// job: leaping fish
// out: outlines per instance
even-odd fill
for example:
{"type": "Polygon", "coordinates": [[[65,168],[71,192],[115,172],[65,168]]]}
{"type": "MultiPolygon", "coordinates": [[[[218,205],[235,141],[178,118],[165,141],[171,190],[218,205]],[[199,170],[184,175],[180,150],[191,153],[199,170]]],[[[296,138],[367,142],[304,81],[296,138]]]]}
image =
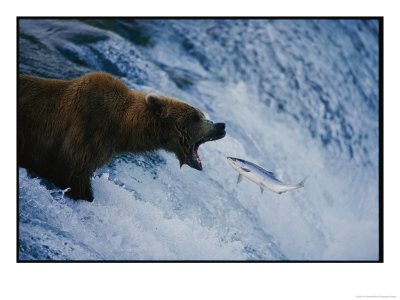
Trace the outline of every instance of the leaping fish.
{"type": "Polygon", "coordinates": [[[255,183],[260,186],[261,193],[263,193],[265,187],[266,188],[274,192],[279,194],[304,187],[304,183],[307,177],[303,179],[300,183],[296,184],[288,184],[284,183],[277,179],[275,174],[260,167],[250,162],[237,158],[227,157],[228,162],[239,174],[237,182],[238,183],[242,180],[242,176],[244,176],[255,183]]]}

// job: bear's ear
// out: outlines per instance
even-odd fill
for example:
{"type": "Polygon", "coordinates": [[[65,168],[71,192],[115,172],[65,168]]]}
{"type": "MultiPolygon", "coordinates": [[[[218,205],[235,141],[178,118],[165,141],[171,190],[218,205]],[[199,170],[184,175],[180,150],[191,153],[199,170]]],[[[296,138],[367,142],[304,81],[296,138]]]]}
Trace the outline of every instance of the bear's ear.
{"type": "Polygon", "coordinates": [[[166,103],[166,101],[160,98],[158,95],[154,94],[147,94],[145,99],[148,107],[152,112],[161,116],[162,117],[167,117],[168,115],[168,111],[166,103]]]}

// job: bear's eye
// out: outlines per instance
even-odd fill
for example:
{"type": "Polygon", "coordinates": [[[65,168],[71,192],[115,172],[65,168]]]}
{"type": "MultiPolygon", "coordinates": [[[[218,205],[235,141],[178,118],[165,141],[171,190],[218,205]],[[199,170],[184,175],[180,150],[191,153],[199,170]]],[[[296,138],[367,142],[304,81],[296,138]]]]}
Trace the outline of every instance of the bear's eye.
{"type": "Polygon", "coordinates": [[[192,121],[197,122],[201,121],[200,120],[200,116],[196,113],[194,114],[192,114],[192,121]]]}

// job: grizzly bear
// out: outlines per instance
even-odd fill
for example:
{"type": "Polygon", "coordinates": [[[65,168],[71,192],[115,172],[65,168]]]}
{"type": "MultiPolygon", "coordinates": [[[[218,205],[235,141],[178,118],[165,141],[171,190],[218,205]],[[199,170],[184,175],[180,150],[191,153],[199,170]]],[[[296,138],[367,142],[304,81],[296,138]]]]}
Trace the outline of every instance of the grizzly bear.
{"type": "Polygon", "coordinates": [[[211,123],[201,111],[177,99],[131,90],[118,79],[107,73],[94,72],[72,80],[45,79],[27,75],[19,75],[18,82],[17,128],[18,165],[23,167],[52,182],[61,189],[70,188],[67,195],[73,199],[93,200],[90,178],[94,170],[108,162],[113,155],[119,153],[140,153],[162,149],[174,153],[180,162],[198,170],[202,170],[202,166],[198,153],[199,146],[206,141],[220,139],[225,136],[225,123],[211,123]]]}

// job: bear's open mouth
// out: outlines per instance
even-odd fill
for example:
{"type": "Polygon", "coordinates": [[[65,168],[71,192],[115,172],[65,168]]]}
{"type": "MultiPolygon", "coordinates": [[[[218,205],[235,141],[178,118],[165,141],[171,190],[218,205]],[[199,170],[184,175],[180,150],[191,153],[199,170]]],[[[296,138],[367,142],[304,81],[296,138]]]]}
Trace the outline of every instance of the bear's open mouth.
{"type": "Polygon", "coordinates": [[[210,141],[214,141],[223,138],[225,135],[225,130],[223,133],[219,133],[218,135],[213,132],[209,132],[212,134],[206,134],[206,135],[202,137],[194,143],[192,145],[190,149],[189,159],[188,160],[188,164],[189,166],[198,170],[202,170],[202,165],[201,160],[198,153],[199,146],[204,143],[210,141]]]}

